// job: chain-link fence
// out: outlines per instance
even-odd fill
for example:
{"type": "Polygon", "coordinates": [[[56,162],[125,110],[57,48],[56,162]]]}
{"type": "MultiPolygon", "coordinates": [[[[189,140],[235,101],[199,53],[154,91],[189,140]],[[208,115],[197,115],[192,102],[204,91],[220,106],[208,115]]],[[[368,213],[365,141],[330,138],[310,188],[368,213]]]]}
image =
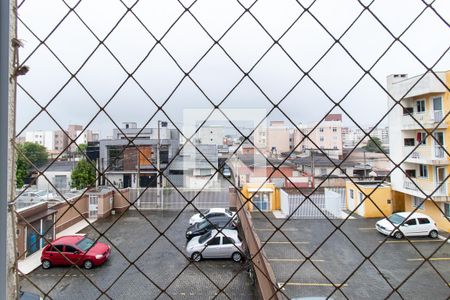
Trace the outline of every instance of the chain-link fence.
{"type": "MultiPolygon", "coordinates": [[[[156,1],[12,0],[12,37],[7,43],[13,50],[9,105],[10,152],[18,163],[9,165],[11,221],[8,229],[15,234],[15,286],[49,299],[72,298],[102,299],[183,298],[279,299],[312,296],[351,299],[395,298],[406,299],[420,298],[447,299],[450,294],[449,202],[448,185],[449,168],[448,135],[450,96],[448,67],[449,7],[446,1],[420,1],[391,4],[385,1],[156,1]],[[240,218],[238,234],[216,226],[203,250],[190,253],[184,233],[193,213],[208,214],[205,209],[214,208],[231,216],[230,207],[240,218]],[[80,234],[89,236],[90,245],[82,251],[54,241],[68,234],[79,242],[80,234]],[[228,254],[214,254],[242,262],[234,265],[224,260],[199,262],[219,246],[228,247],[228,254]],[[101,243],[109,245],[94,258],[106,265],[90,270],[97,262],[85,257],[101,243]],[[361,133],[348,149],[343,149],[343,135],[349,137],[349,126],[361,133]],[[374,133],[388,125],[390,147],[383,146],[374,133]],[[66,268],[53,267],[49,259],[40,260],[42,251],[52,252],[66,268]],[[384,161],[384,168],[374,169],[366,152],[379,153],[374,162],[384,161]],[[415,72],[419,76],[391,75],[405,70],[415,72]],[[433,226],[421,232],[414,226],[433,226]],[[376,222],[385,217],[384,225],[376,222]]],[[[224,228],[235,222],[230,218],[224,228]]]]}

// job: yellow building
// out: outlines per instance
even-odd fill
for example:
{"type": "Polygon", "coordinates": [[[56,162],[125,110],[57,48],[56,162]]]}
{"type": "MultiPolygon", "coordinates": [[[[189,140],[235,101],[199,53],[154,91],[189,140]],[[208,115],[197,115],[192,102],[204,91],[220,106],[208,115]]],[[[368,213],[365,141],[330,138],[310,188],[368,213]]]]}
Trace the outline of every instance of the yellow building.
{"type": "MultiPolygon", "coordinates": [[[[410,78],[405,74],[391,75],[387,77],[387,90],[394,99],[399,100],[401,105],[397,105],[389,114],[389,123],[390,157],[396,163],[401,163],[401,169],[396,169],[391,175],[391,181],[395,199],[404,202],[404,211],[412,211],[418,207],[417,211],[432,217],[440,230],[450,231],[450,202],[448,182],[447,177],[450,173],[450,160],[447,152],[450,152],[450,119],[447,115],[450,109],[450,94],[447,87],[450,86],[450,71],[425,74],[410,78]]],[[[395,105],[393,100],[389,98],[388,102],[390,106],[395,105]]]]}
{"type": "Polygon", "coordinates": [[[276,210],[280,210],[280,202],[279,189],[277,189],[273,183],[267,183],[262,185],[255,183],[247,183],[241,188],[242,194],[246,197],[242,200],[246,201],[248,199],[252,200],[247,202],[246,207],[249,211],[263,211],[263,212],[276,210]],[[259,210],[253,206],[257,204],[259,210]]]}
{"type": "Polygon", "coordinates": [[[394,204],[392,198],[392,194],[391,185],[382,183],[380,185],[376,182],[356,182],[346,181],[346,199],[347,209],[363,217],[370,218],[379,218],[391,215],[394,209],[394,204]]]}

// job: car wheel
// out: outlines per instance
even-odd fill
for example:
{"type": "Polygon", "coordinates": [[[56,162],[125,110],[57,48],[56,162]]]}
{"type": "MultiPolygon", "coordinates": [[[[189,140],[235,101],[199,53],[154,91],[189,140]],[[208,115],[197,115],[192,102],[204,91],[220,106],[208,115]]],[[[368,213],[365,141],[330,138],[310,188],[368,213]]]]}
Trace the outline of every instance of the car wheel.
{"type": "Polygon", "coordinates": [[[396,231],[394,234],[394,238],[398,239],[402,239],[403,237],[403,233],[400,231],[396,231]]]}
{"type": "Polygon", "coordinates": [[[429,234],[429,238],[430,237],[434,239],[438,238],[438,232],[436,230],[432,230],[429,234]]]}
{"type": "Polygon", "coordinates": [[[52,265],[50,261],[48,260],[44,260],[43,259],[42,264],[43,269],[49,269],[51,266],[52,265]]]}
{"type": "Polygon", "coordinates": [[[93,263],[89,260],[85,260],[87,261],[84,261],[83,265],[85,269],[89,270],[90,269],[93,267],[93,263]]]}
{"type": "Polygon", "coordinates": [[[232,254],[232,257],[233,261],[238,262],[240,262],[242,260],[242,256],[241,253],[237,252],[236,252],[232,254]]]}
{"type": "Polygon", "coordinates": [[[198,252],[194,252],[196,253],[193,253],[191,257],[193,261],[198,262],[202,260],[202,255],[198,252]]]}

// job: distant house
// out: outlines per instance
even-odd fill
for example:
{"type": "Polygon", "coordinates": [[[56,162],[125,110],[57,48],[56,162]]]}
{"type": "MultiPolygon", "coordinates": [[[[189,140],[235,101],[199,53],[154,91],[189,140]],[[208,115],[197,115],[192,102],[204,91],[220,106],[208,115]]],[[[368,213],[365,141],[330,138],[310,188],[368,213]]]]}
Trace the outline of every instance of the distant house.
{"type": "Polygon", "coordinates": [[[278,159],[270,158],[269,163],[263,155],[239,155],[239,167],[238,164],[233,164],[234,172],[239,178],[240,184],[249,183],[272,183],[277,187],[311,187],[312,183],[311,176],[307,173],[297,169],[296,165],[287,160],[285,161],[278,159]],[[273,166],[278,167],[278,170],[274,170],[273,166]]]}
{"type": "Polygon", "coordinates": [[[215,172],[218,167],[218,156],[217,145],[209,144],[200,144],[195,147],[187,143],[179,155],[175,158],[171,164],[168,177],[170,178],[171,184],[178,187],[195,188],[201,188],[207,185],[210,187],[216,185],[219,174],[215,172]]]}
{"type": "Polygon", "coordinates": [[[45,176],[38,176],[36,184],[38,190],[44,190],[52,192],[55,192],[53,186],[59,190],[59,191],[64,192],[70,189],[71,179],[71,174],[77,162],[73,161],[55,161],[52,163],[46,165],[39,169],[44,172],[43,175],[45,176]]]}

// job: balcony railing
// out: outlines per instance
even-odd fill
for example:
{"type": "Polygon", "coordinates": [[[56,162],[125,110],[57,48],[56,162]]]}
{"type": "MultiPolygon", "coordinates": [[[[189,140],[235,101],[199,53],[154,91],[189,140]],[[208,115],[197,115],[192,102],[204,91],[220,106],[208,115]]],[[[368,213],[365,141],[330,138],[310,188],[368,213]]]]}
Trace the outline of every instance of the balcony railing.
{"type": "Polygon", "coordinates": [[[414,147],[416,146],[408,146],[404,147],[403,153],[404,157],[408,156],[407,160],[412,161],[410,160],[422,161],[424,162],[428,160],[448,160],[448,158],[444,149],[444,147],[438,146],[422,146],[422,145],[416,148],[414,147]]]}
{"type": "MultiPolygon", "coordinates": [[[[415,120],[409,115],[403,115],[402,122],[403,128],[410,129],[420,128],[421,126],[419,124],[426,128],[431,127],[429,126],[435,127],[437,122],[438,123],[442,121],[443,117],[444,116],[443,111],[430,111],[432,112],[419,113],[415,113],[411,115],[417,120],[415,120]]],[[[445,126],[445,124],[441,124],[439,127],[445,126]]]]}
{"type": "Polygon", "coordinates": [[[404,179],[404,183],[403,185],[405,189],[411,190],[413,191],[422,193],[422,191],[426,194],[428,195],[432,193],[436,190],[436,192],[432,195],[437,196],[448,196],[447,182],[442,183],[444,184],[433,182],[425,179],[413,178],[412,180],[405,176],[404,179]]]}

